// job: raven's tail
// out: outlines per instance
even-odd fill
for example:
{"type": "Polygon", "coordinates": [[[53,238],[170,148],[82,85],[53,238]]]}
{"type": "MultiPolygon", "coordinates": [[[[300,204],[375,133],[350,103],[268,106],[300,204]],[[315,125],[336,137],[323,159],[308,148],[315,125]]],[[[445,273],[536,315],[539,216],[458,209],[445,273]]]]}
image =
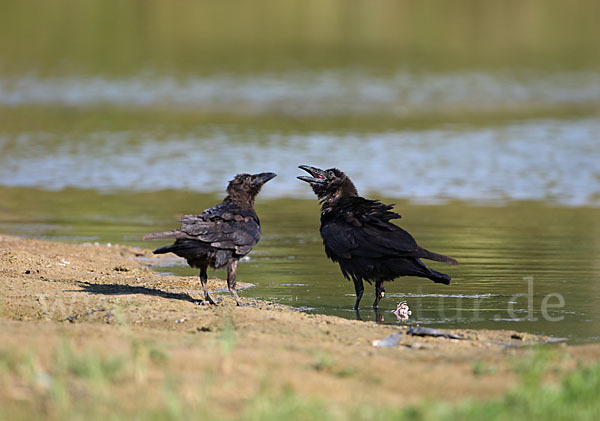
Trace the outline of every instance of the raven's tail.
{"type": "Polygon", "coordinates": [[[436,283],[441,283],[447,285],[451,284],[450,283],[451,277],[443,273],[430,269],[432,274],[428,275],[428,278],[432,280],[436,283]]]}
{"type": "Polygon", "coordinates": [[[147,234],[143,236],[142,240],[149,240],[165,238],[178,238],[182,232],[176,229],[171,231],[154,233],[147,234]]]}
{"type": "Polygon", "coordinates": [[[414,258],[409,261],[413,266],[414,273],[413,271],[407,273],[411,275],[425,277],[430,279],[436,283],[441,283],[449,286],[451,280],[450,276],[440,272],[435,271],[427,266],[418,258],[414,258]]]}
{"type": "MultiPolygon", "coordinates": [[[[181,231],[176,229],[170,231],[146,234],[142,239],[145,240],[149,240],[165,238],[176,238],[181,235],[181,231]]],[[[180,248],[179,240],[175,240],[177,241],[173,244],[155,249],[153,252],[155,254],[163,254],[171,252],[176,253],[180,248]]]]}
{"type": "Polygon", "coordinates": [[[177,238],[173,244],[161,247],[153,251],[154,254],[158,254],[173,253],[181,257],[186,258],[190,256],[199,256],[206,253],[208,245],[199,241],[191,239],[183,239],[177,238]]]}
{"type": "Polygon", "coordinates": [[[163,254],[173,252],[173,245],[169,245],[167,246],[161,247],[154,250],[153,253],[154,254],[163,254]]]}
{"type": "Polygon", "coordinates": [[[425,258],[431,260],[445,263],[453,265],[458,265],[458,261],[448,256],[432,252],[429,251],[423,248],[419,248],[419,252],[418,257],[425,258]]]}

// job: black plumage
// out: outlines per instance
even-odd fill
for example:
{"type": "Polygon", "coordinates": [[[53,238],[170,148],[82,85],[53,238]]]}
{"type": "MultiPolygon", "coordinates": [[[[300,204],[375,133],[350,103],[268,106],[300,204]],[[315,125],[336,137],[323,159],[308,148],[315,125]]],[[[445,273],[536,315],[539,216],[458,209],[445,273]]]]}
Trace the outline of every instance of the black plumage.
{"type": "Polygon", "coordinates": [[[320,231],[325,248],[326,255],[333,261],[338,263],[345,278],[350,279],[354,282],[356,294],[355,308],[357,311],[364,291],[363,280],[376,283],[376,297],[372,307],[377,307],[385,292],[384,282],[391,281],[400,276],[416,276],[428,278],[437,283],[449,284],[451,278],[426,266],[420,259],[423,258],[456,265],[457,261],[450,257],[431,252],[419,246],[413,237],[407,232],[390,221],[400,219],[400,215],[392,211],[393,205],[387,205],[375,200],[370,200],[360,197],[352,181],[341,171],[335,168],[324,170],[304,165],[299,167],[308,172],[310,176],[300,176],[299,179],[309,183],[321,202],[321,224],[320,231]]]}
{"type": "Polygon", "coordinates": [[[173,253],[186,259],[189,265],[200,270],[200,278],[204,293],[205,301],[215,305],[206,288],[208,267],[218,268],[227,267],[227,282],[228,288],[235,298],[238,305],[242,304],[236,291],[236,277],[238,261],[250,252],[260,239],[261,231],[259,219],[254,208],[254,201],[263,184],[275,177],[274,173],[251,174],[238,174],[228,185],[226,198],[219,204],[203,211],[201,215],[185,215],[181,220],[181,227],[167,232],[154,233],[144,236],[144,240],[164,238],[175,238],[175,243],[155,250],[153,254],[173,253]]]}

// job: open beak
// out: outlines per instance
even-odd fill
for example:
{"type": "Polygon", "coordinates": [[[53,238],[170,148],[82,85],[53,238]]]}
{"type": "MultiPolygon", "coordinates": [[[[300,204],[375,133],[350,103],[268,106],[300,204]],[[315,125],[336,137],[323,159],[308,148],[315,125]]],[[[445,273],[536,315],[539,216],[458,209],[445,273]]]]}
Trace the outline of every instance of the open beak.
{"type": "Polygon", "coordinates": [[[303,181],[310,183],[326,183],[327,179],[325,171],[318,168],[305,165],[300,165],[299,168],[305,171],[310,174],[310,177],[306,176],[298,176],[297,178],[303,181]]]}
{"type": "Polygon", "coordinates": [[[276,177],[277,174],[270,172],[266,172],[264,173],[255,174],[252,176],[256,185],[261,185],[276,177]]]}

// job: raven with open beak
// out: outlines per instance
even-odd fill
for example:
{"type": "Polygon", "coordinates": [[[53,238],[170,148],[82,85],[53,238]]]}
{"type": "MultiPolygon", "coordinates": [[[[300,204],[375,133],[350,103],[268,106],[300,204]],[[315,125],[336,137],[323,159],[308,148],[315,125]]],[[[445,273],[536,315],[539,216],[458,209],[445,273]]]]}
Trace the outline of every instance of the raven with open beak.
{"type": "Polygon", "coordinates": [[[359,196],[354,185],[348,176],[338,169],[334,168],[325,170],[305,165],[300,167],[311,176],[301,176],[297,178],[308,183],[321,202],[321,224],[320,231],[328,258],[338,263],[345,278],[350,279],[354,282],[356,297],[354,309],[357,310],[364,292],[363,280],[376,283],[376,296],[372,307],[377,308],[379,301],[385,294],[384,282],[391,281],[400,276],[415,276],[428,278],[437,283],[450,284],[450,277],[427,267],[420,259],[423,258],[455,265],[459,262],[447,256],[431,252],[419,246],[411,235],[390,221],[394,219],[400,219],[400,215],[392,211],[393,205],[387,205],[375,200],[369,200],[359,196]]]}

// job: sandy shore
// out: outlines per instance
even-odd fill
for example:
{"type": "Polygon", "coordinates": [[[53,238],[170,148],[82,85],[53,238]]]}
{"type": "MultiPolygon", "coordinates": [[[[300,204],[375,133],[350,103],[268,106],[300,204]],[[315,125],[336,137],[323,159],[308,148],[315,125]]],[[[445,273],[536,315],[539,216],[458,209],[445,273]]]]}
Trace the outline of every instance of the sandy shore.
{"type": "MultiPolygon", "coordinates": [[[[278,304],[243,298],[246,306],[236,307],[222,280],[210,279],[209,286],[222,301],[216,306],[199,305],[201,295],[198,277],[160,276],[149,268],[161,262],[150,251],[121,246],[67,244],[0,236],[0,357],[18,359],[19,355],[33,355],[38,371],[51,371],[57,349],[65,342],[77,353],[96,353],[101,356],[131,355],[132,344],[143,343],[160,351],[161,359],[149,358],[143,372],[143,382],[121,382],[116,387],[124,397],[144,389],[151,396],[153,387],[170,378],[177,377],[177,392],[185,399],[196,399],[200,391],[224,411],[233,413],[264,387],[290,389],[300,396],[327,400],[339,405],[369,403],[396,406],[431,399],[453,400],[499,396],[516,383],[515,364],[530,357],[534,352],[530,346],[546,339],[511,331],[450,330],[466,340],[410,336],[406,328],[318,315],[308,315],[278,304]],[[390,347],[374,347],[373,342],[399,332],[403,333],[398,345],[390,347]]],[[[15,374],[4,378],[5,386],[0,388],[0,405],[17,405],[37,399],[41,392],[15,374]]],[[[600,345],[573,346],[553,345],[562,356],[556,363],[567,367],[596,360],[600,357],[600,345]]]]}

